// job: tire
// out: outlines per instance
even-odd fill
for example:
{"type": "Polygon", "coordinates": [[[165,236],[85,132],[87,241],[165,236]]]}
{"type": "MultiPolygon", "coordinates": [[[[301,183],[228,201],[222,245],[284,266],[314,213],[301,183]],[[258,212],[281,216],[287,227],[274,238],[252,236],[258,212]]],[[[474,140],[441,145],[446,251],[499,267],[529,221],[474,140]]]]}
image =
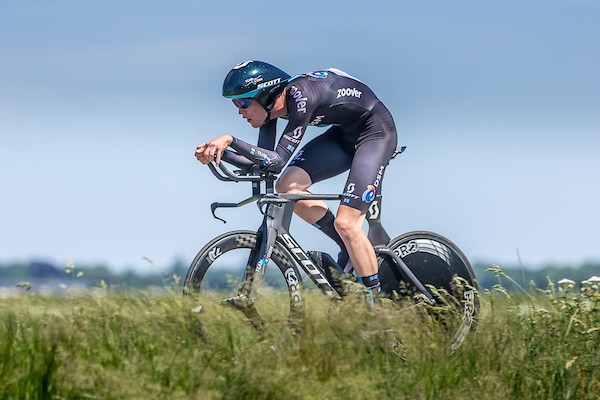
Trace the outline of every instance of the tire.
{"type": "MultiPolygon", "coordinates": [[[[473,270],[467,258],[457,246],[449,240],[438,234],[425,231],[417,231],[404,234],[391,240],[387,247],[395,252],[415,275],[432,293],[436,303],[425,307],[429,316],[433,316],[437,322],[441,323],[451,338],[450,343],[452,350],[460,348],[469,332],[475,332],[479,310],[479,300],[477,284],[473,270]]],[[[379,254],[379,274],[383,292],[389,297],[396,298],[413,297],[419,291],[387,255],[379,254]]]]}
{"type": "MultiPolygon", "coordinates": [[[[208,314],[212,312],[214,316],[223,316],[224,306],[218,302],[237,295],[251,251],[259,246],[256,232],[240,230],[229,232],[215,238],[200,250],[190,265],[184,283],[184,295],[187,301],[186,305],[193,311],[200,310],[200,304],[203,313],[208,314]]],[[[296,266],[291,260],[288,251],[277,241],[262,279],[256,275],[250,297],[263,322],[267,324],[288,320],[293,327],[297,329],[297,322],[304,318],[303,286],[301,276],[296,266]]]]}

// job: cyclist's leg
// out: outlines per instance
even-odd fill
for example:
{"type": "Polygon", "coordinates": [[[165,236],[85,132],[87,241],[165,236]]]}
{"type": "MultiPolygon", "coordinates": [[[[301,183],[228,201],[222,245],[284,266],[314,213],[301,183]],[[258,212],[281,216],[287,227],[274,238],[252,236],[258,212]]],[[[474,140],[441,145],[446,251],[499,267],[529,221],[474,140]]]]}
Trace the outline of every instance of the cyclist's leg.
{"type": "Polygon", "coordinates": [[[345,188],[344,197],[338,211],[335,222],[335,227],[347,248],[353,266],[359,279],[369,290],[368,294],[372,300],[373,295],[377,296],[380,289],[376,254],[372,245],[363,230],[366,213],[369,208],[371,202],[375,197],[376,191],[381,182],[385,168],[389,159],[385,160],[387,153],[379,146],[386,142],[382,140],[372,140],[359,146],[355,155],[345,188]],[[380,162],[383,157],[384,164],[380,162]]]}
{"type": "MultiPolygon", "coordinates": [[[[276,192],[281,193],[291,193],[306,194],[312,184],[337,175],[348,170],[352,161],[352,153],[346,148],[340,143],[340,137],[344,134],[340,127],[331,127],[326,132],[307,143],[295,156],[276,182],[276,192]]],[[[296,203],[295,213],[310,224],[314,224],[324,216],[328,209],[326,203],[321,200],[303,200],[296,203]]]]}
{"type": "Polygon", "coordinates": [[[366,213],[365,212],[342,204],[338,209],[335,226],[348,250],[350,258],[356,272],[359,277],[365,277],[373,275],[377,273],[377,263],[375,254],[371,244],[363,230],[366,213]]]}
{"type": "Polygon", "coordinates": [[[352,264],[358,276],[368,289],[373,289],[376,295],[380,290],[377,261],[372,245],[363,230],[365,215],[375,197],[382,182],[385,170],[396,147],[397,139],[395,127],[390,113],[380,102],[371,116],[361,128],[356,147],[355,153],[343,196],[342,203],[339,208],[335,226],[348,250],[352,264]]]}
{"type": "MultiPolygon", "coordinates": [[[[298,152],[277,182],[276,189],[278,193],[308,193],[308,189],[312,184],[339,174],[350,168],[354,146],[350,146],[346,143],[341,143],[340,139],[344,133],[339,127],[332,127],[323,134],[312,140],[298,152]]],[[[294,212],[303,219],[319,229],[323,232],[340,246],[340,251],[337,262],[343,269],[349,258],[344,244],[334,226],[335,218],[324,201],[318,200],[306,200],[297,203],[294,212]]]]}
{"type": "MultiPolygon", "coordinates": [[[[286,168],[276,183],[276,189],[277,193],[306,194],[308,189],[313,183],[308,173],[303,169],[299,167],[291,165],[286,168]]],[[[297,202],[294,211],[297,215],[310,224],[314,224],[324,216],[328,209],[326,203],[321,200],[303,200],[297,202]]]]}

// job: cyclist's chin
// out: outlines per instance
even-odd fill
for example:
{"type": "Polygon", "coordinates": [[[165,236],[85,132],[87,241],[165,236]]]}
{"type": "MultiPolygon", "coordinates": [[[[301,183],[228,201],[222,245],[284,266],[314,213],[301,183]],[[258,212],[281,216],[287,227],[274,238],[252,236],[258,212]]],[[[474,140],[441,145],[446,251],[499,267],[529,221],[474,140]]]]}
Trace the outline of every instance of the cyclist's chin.
{"type": "Polygon", "coordinates": [[[249,119],[248,122],[253,128],[257,128],[261,127],[264,123],[264,120],[254,119],[249,119]]]}

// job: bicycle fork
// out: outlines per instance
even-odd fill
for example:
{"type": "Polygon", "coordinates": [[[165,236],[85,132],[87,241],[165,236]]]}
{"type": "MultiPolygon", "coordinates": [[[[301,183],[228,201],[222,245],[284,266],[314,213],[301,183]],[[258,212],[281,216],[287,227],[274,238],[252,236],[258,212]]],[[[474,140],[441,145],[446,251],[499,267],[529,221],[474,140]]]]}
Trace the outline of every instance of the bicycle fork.
{"type": "Polygon", "coordinates": [[[264,328],[264,322],[258,313],[250,296],[255,275],[255,265],[258,258],[258,246],[251,250],[246,267],[245,268],[242,282],[237,296],[223,300],[222,303],[242,312],[257,331],[263,332],[264,328]]]}
{"type": "Polygon", "coordinates": [[[277,206],[281,206],[286,200],[274,198],[267,198],[258,201],[258,206],[264,216],[263,221],[257,232],[257,242],[255,248],[251,250],[244,272],[243,278],[236,297],[224,300],[224,303],[235,308],[243,313],[257,330],[262,332],[264,329],[264,322],[260,316],[254,305],[254,301],[251,297],[252,290],[257,273],[263,275],[273,253],[281,222],[281,218],[276,217],[277,206]],[[266,203],[266,210],[261,209],[266,203]]]}
{"type": "MultiPolygon", "coordinates": [[[[319,268],[287,232],[291,221],[295,201],[279,197],[265,197],[258,201],[259,208],[264,216],[263,221],[257,232],[257,240],[256,247],[251,251],[238,292],[238,296],[225,300],[226,303],[241,311],[247,316],[252,324],[259,330],[263,329],[264,324],[254,305],[253,301],[250,297],[257,273],[263,276],[275,248],[277,238],[280,237],[282,243],[298,266],[306,272],[324,294],[336,298],[341,298],[340,294],[335,290],[319,268]]],[[[298,277],[294,278],[295,274],[289,276],[285,273],[286,283],[291,294],[291,308],[290,321],[294,320],[296,314],[303,314],[304,303],[297,286],[299,281],[298,277]]]]}

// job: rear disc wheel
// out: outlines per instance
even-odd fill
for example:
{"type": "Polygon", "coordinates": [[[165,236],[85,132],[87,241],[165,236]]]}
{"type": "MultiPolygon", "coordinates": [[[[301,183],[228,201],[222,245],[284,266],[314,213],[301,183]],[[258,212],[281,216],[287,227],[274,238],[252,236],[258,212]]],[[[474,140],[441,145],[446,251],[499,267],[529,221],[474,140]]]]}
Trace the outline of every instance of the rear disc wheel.
{"type": "Polygon", "coordinates": [[[409,298],[420,299],[419,303],[430,317],[443,326],[450,338],[450,344],[452,351],[460,347],[468,334],[476,329],[479,306],[478,291],[474,273],[468,259],[456,245],[441,235],[425,231],[417,231],[404,234],[391,240],[387,247],[396,253],[417,278],[433,295],[436,304],[427,304],[424,298],[400,268],[397,267],[390,257],[383,254],[379,254],[379,274],[383,292],[389,297],[397,299],[409,298]]]}

